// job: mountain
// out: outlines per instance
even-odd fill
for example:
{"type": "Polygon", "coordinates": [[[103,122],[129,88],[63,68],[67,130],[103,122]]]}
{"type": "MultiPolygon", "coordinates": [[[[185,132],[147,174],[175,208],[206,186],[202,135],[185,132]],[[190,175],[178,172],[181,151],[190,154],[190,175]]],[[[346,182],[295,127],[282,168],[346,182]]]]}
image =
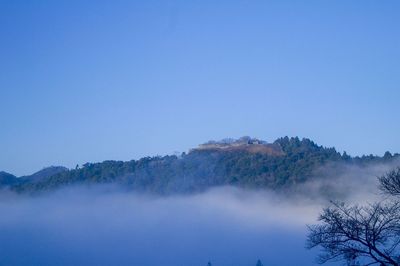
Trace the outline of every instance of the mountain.
{"type": "Polygon", "coordinates": [[[68,171],[68,168],[60,166],[49,166],[51,167],[44,168],[41,170],[33,174],[28,176],[24,176],[20,177],[20,179],[26,182],[39,182],[52,176],[60,173],[68,171]]]}
{"type": "Polygon", "coordinates": [[[303,183],[315,177],[316,171],[326,164],[337,164],[356,165],[362,167],[377,163],[393,162],[400,159],[400,155],[387,152],[383,157],[370,155],[359,157],[351,157],[345,153],[341,154],[334,149],[321,146],[308,139],[291,138],[287,137],[280,138],[271,143],[248,137],[244,137],[237,140],[227,139],[220,141],[210,141],[178,156],[163,156],[149,157],[125,162],[121,161],[105,161],[101,163],[86,163],[82,167],[70,170],[60,169],[56,171],[44,171],[46,175],[42,173],[39,178],[26,178],[12,186],[13,190],[20,192],[36,192],[57,189],[73,184],[96,184],[113,183],[121,185],[127,189],[163,194],[180,193],[186,193],[203,190],[214,186],[229,185],[247,188],[268,188],[279,190],[303,183]]]}
{"type": "Polygon", "coordinates": [[[17,177],[16,177],[13,175],[6,172],[1,171],[0,174],[0,187],[5,186],[9,186],[13,185],[17,183],[17,177]]]}
{"type": "Polygon", "coordinates": [[[55,175],[68,171],[68,169],[64,167],[60,166],[53,166],[45,168],[31,175],[18,177],[15,176],[6,172],[0,172],[0,188],[3,187],[11,187],[24,184],[29,184],[39,182],[48,178],[55,175]]]}

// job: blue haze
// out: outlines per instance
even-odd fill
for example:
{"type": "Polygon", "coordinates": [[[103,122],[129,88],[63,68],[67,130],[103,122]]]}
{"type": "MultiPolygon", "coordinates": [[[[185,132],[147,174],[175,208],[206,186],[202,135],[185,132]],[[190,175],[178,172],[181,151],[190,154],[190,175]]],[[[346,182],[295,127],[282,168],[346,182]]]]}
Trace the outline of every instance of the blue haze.
{"type": "Polygon", "coordinates": [[[175,266],[179,265],[192,266],[205,266],[209,260],[215,266],[255,266],[257,259],[261,259],[265,265],[289,266],[294,265],[316,265],[315,258],[317,250],[304,250],[306,229],[304,221],[314,221],[316,213],[319,209],[314,205],[287,204],[277,200],[266,193],[258,194],[225,188],[198,195],[178,197],[156,198],[147,196],[100,190],[75,189],[35,198],[17,198],[1,195],[0,212],[3,217],[0,221],[0,265],[106,265],[175,266]]]}
{"type": "Polygon", "coordinates": [[[144,156],[186,151],[191,147],[208,140],[249,135],[271,141],[283,135],[308,137],[326,146],[334,146],[353,155],[400,151],[398,115],[400,111],[400,49],[399,18],[400,1],[217,1],[98,1],[4,1],[0,3],[0,169],[19,175],[29,174],[47,165],[62,165],[73,167],[77,164],[113,159],[127,160],[144,156]]]}

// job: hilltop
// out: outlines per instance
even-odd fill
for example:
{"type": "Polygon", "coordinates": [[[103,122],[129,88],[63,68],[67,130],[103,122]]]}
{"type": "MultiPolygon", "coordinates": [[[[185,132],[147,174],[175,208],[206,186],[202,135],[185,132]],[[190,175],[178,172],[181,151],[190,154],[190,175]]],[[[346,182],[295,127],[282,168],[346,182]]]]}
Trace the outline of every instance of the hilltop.
{"type": "Polygon", "coordinates": [[[68,171],[68,168],[60,166],[51,166],[49,167],[43,168],[43,169],[31,175],[22,176],[18,177],[9,173],[5,172],[4,171],[0,172],[0,187],[3,186],[8,186],[19,185],[25,183],[35,183],[48,178],[57,174],[68,171]]]}
{"type": "Polygon", "coordinates": [[[52,190],[76,184],[100,184],[109,183],[118,184],[129,190],[145,191],[159,194],[186,193],[198,191],[217,186],[228,185],[246,188],[268,188],[276,190],[286,189],[316,178],[324,178],[324,172],[318,171],[322,166],[335,164],[354,165],[365,167],[373,164],[395,162],[400,159],[400,155],[387,152],[384,156],[372,156],[352,157],[344,153],[337,152],[335,148],[327,148],[319,145],[309,139],[290,138],[288,137],[280,138],[271,143],[248,137],[244,137],[237,140],[227,139],[220,141],[210,141],[177,156],[173,155],[150,157],[125,162],[121,161],[106,161],[99,163],[87,163],[78,168],[69,170],[61,167],[48,169],[33,175],[29,178],[25,177],[21,178],[5,175],[0,184],[18,192],[34,192],[52,190]]]}
{"type": "Polygon", "coordinates": [[[243,137],[236,140],[234,139],[226,139],[219,141],[210,141],[206,143],[200,145],[196,148],[195,148],[190,151],[208,151],[239,152],[258,153],[273,156],[280,156],[285,155],[280,145],[273,143],[268,143],[265,141],[253,138],[246,136],[243,137]]]}

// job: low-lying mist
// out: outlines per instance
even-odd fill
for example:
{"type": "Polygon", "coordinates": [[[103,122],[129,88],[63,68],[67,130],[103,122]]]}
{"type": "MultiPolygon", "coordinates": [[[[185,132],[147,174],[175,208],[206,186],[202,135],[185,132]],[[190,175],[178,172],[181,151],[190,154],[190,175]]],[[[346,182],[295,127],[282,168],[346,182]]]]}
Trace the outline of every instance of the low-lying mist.
{"type": "MultiPolygon", "coordinates": [[[[202,193],[188,195],[162,196],[129,192],[115,186],[73,187],[37,196],[17,195],[10,192],[1,192],[0,197],[0,265],[78,265],[205,266],[209,260],[213,266],[254,266],[258,258],[266,265],[317,265],[314,260],[317,250],[308,251],[304,248],[307,231],[306,224],[316,223],[320,209],[328,203],[329,196],[323,194],[327,187],[342,192],[346,201],[361,203],[376,199],[379,195],[376,189],[376,176],[390,169],[393,165],[377,166],[366,168],[351,167],[338,169],[337,166],[330,166],[320,171],[326,174],[324,178],[316,179],[298,186],[296,190],[280,193],[264,190],[255,191],[229,187],[214,188],[202,193]]],[[[341,193],[332,193],[336,196],[341,193]]]]}
{"type": "Polygon", "coordinates": [[[202,266],[211,261],[213,265],[255,265],[257,259],[261,259],[265,265],[309,265],[313,263],[314,253],[304,249],[305,224],[315,221],[319,208],[314,205],[285,201],[271,193],[246,191],[228,187],[215,189],[196,195],[161,197],[123,192],[109,187],[95,188],[74,188],[34,198],[9,196],[1,198],[0,209],[2,216],[0,223],[0,265],[185,265],[202,266]]]}
{"type": "Polygon", "coordinates": [[[292,187],[287,192],[293,197],[298,197],[301,199],[307,199],[327,204],[332,200],[339,201],[343,201],[349,203],[363,204],[369,202],[378,200],[383,197],[379,187],[378,178],[393,169],[400,166],[400,160],[394,160],[388,163],[372,163],[366,166],[341,163],[329,163],[315,170],[313,176],[305,182],[292,187]]]}

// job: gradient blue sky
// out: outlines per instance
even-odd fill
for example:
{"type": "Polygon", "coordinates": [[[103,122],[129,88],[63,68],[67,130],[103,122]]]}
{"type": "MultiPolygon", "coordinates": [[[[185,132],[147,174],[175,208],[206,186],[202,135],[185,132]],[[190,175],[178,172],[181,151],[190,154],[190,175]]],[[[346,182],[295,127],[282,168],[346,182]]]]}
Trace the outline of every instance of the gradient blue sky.
{"type": "Polygon", "coordinates": [[[284,135],[308,137],[325,146],[334,146],[353,155],[368,154],[382,154],[387,150],[400,153],[400,103],[400,1],[127,1],[8,1],[0,0],[0,169],[19,175],[30,173],[50,164],[67,166],[110,159],[128,160],[150,155],[167,154],[188,149],[208,140],[249,135],[271,141],[284,135]]]}

